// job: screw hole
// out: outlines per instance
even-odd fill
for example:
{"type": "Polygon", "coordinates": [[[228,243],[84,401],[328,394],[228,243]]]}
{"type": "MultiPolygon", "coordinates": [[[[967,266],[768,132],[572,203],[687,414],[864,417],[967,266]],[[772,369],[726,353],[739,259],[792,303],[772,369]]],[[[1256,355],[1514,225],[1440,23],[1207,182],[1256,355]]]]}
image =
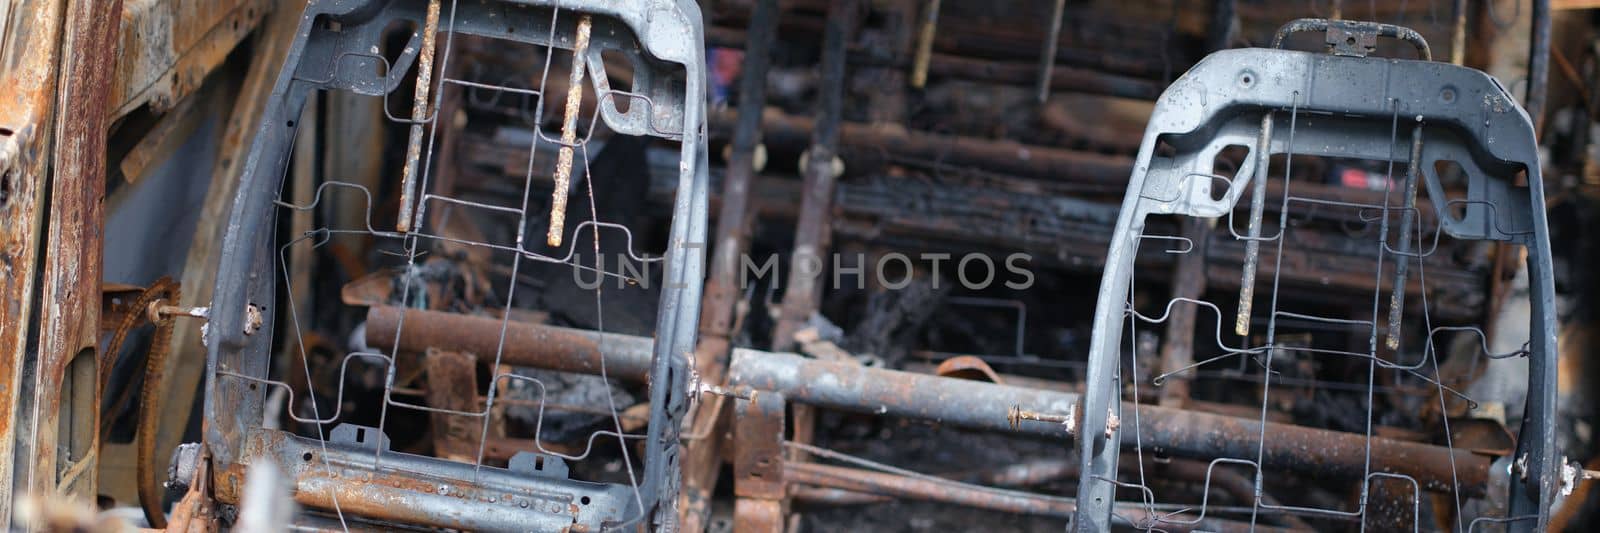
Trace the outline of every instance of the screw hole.
{"type": "Polygon", "coordinates": [[[301,456],[302,460],[306,462],[311,462],[313,458],[312,452],[304,452],[301,456]]]}
{"type": "Polygon", "coordinates": [[[290,120],[288,121],[287,122],[287,127],[291,128],[295,127],[295,121],[291,120],[290,120]]]}
{"type": "Polygon", "coordinates": [[[584,496],[580,498],[580,503],[583,505],[589,505],[591,502],[591,498],[588,496],[584,496]]]}

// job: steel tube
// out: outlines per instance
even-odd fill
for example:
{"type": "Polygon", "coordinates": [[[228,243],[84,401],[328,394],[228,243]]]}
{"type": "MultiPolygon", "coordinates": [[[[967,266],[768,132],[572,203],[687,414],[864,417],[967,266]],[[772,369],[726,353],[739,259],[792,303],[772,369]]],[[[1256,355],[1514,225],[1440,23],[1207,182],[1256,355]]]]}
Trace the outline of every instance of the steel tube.
{"type": "MultiPolygon", "coordinates": [[[[1000,489],[986,490],[955,483],[941,483],[930,480],[853,468],[817,464],[792,462],[785,465],[784,477],[790,483],[862,493],[954,504],[1004,512],[1067,518],[1076,510],[1075,502],[1067,498],[1053,497],[1000,489]]],[[[1167,531],[1205,530],[1210,531],[1279,531],[1275,527],[1208,518],[1193,524],[1163,522],[1153,523],[1156,528],[1167,531]]],[[[1139,505],[1127,504],[1117,506],[1116,516],[1136,526],[1151,524],[1161,513],[1152,515],[1139,505]]],[[[1165,518],[1176,522],[1192,520],[1189,515],[1182,514],[1165,518]]]]}
{"type": "MultiPolygon", "coordinates": [[[[1076,394],[1034,389],[891,370],[864,367],[854,363],[814,360],[791,354],[735,349],[728,384],[782,393],[792,402],[840,410],[933,421],[964,427],[996,431],[1012,431],[1008,417],[1011,406],[1022,406],[1035,411],[1056,414],[1072,414],[1079,398],[1076,394]]],[[[1066,424],[1019,420],[1016,431],[1042,436],[1063,437],[1071,434],[1066,424]]]]}
{"type": "MultiPolygon", "coordinates": [[[[388,451],[378,463],[370,445],[320,441],[271,430],[256,430],[248,440],[257,460],[280,470],[293,488],[293,499],[302,506],[394,522],[473,531],[531,531],[583,530],[623,516],[633,494],[624,487],[580,482],[558,477],[539,476],[492,467],[476,468],[470,464],[388,451]]],[[[214,473],[216,500],[226,503],[241,504],[247,465],[236,464],[214,473]]]]}
{"type": "MultiPolygon", "coordinates": [[[[834,192],[838,174],[833,166],[840,141],[845,73],[846,42],[852,29],[859,5],[855,0],[835,0],[830,3],[828,20],[825,27],[815,126],[811,131],[811,142],[804,157],[803,180],[804,193],[801,199],[801,210],[796,224],[794,250],[791,260],[791,272],[802,272],[807,261],[817,261],[821,265],[831,242],[834,192]]],[[[788,278],[779,316],[772,338],[773,350],[788,350],[794,346],[793,336],[817,309],[820,303],[822,287],[813,275],[793,275],[788,278]]]]}
{"type": "MultiPolygon", "coordinates": [[[[1261,425],[1259,420],[1153,406],[1142,406],[1138,412],[1141,437],[1147,448],[1176,456],[1204,459],[1227,457],[1248,459],[1256,456],[1261,425]]],[[[1265,429],[1266,441],[1261,453],[1265,479],[1284,479],[1286,470],[1358,480],[1366,474],[1368,439],[1365,435],[1268,422],[1265,429]]],[[[1374,436],[1370,438],[1370,473],[1386,472],[1412,476],[1425,490],[1449,492],[1457,482],[1464,495],[1482,495],[1488,479],[1490,458],[1461,449],[1454,450],[1433,445],[1374,436]]],[[[1125,427],[1121,434],[1124,447],[1133,445],[1133,433],[1125,427]]]]}
{"type": "Polygon", "coordinates": [[[788,462],[784,471],[785,480],[792,483],[842,489],[856,492],[943,502],[1007,512],[1068,518],[1076,507],[1070,499],[1035,495],[997,489],[992,491],[979,490],[954,483],[939,483],[929,480],[859,469],[819,464],[788,462]]]}
{"type": "Polygon", "coordinates": [[[337,509],[353,515],[378,517],[395,522],[453,529],[492,531],[557,531],[572,525],[571,518],[519,509],[513,514],[505,506],[407,490],[376,484],[361,484],[322,477],[313,477],[299,481],[295,493],[297,503],[320,509],[337,509]]]}
{"type": "MultiPolygon", "coordinates": [[[[1007,416],[1013,406],[1075,419],[1079,396],[1075,394],[865,367],[851,363],[811,360],[794,354],[735,349],[728,384],[781,393],[793,402],[838,410],[931,421],[980,430],[1005,431],[1060,438],[1073,436],[1072,425],[1019,419],[1014,427],[1007,416]]],[[[513,322],[504,325],[507,339],[503,363],[595,374],[603,354],[611,376],[627,380],[644,381],[650,359],[650,338],[513,322]]],[[[1138,429],[1145,448],[1175,456],[1207,459],[1219,457],[1252,458],[1257,450],[1261,421],[1145,404],[1138,411],[1138,429]]],[[[1262,463],[1268,477],[1286,475],[1273,470],[1287,470],[1359,480],[1366,472],[1368,436],[1278,423],[1267,423],[1262,463]]],[[[1491,459],[1468,451],[1371,436],[1371,472],[1390,472],[1412,476],[1428,491],[1449,491],[1457,482],[1465,495],[1483,494],[1491,459]]],[[[410,350],[436,346],[468,351],[483,349],[492,354],[502,325],[498,319],[408,309],[400,344],[410,350]]],[[[397,308],[376,305],[368,312],[368,344],[383,347],[393,343],[400,313],[397,308]]],[[[1134,447],[1133,431],[1121,431],[1124,447],[1134,447]]]]}
{"type": "MultiPolygon", "coordinates": [[[[945,164],[978,166],[987,171],[1068,182],[1125,184],[1133,163],[1132,158],[1019,143],[1014,141],[983,139],[975,137],[943,135],[896,128],[877,127],[863,123],[845,122],[840,126],[839,143],[841,156],[849,163],[853,151],[867,161],[880,161],[885,153],[900,158],[941,162],[945,164]]],[[[763,117],[763,131],[768,146],[804,147],[815,123],[812,119],[769,108],[763,117]]],[[[737,116],[728,110],[711,113],[709,125],[712,129],[731,131],[737,116]]]]}
{"type": "MultiPolygon", "coordinates": [[[[925,420],[990,431],[1013,431],[1008,412],[1012,406],[1075,418],[1079,395],[865,367],[850,363],[813,360],[794,355],[739,349],[734,354],[728,384],[783,393],[792,402],[848,411],[925,420]]],[[[1167,407],[1144,405],[1137,410],[1139,435],[1146,448],[1174,456],[1207,459],[1221,457],[1248,458],[1256,456],[1261,421],[1167,407]]],[[[1359,480],[1366,473],[1368,436],[1278,423],[1267,423],[1262,463],[1268,477],[1285,475],[1271,470],[1287,470],[1359,480]]],[[[1488,478],[1490,459],[1468,451],[1371,436],[1371,472],[1390,472],[1412,476],[1428,491],[1449,491],[1457,482],[1465,495],[1481,495],[1488,478]]],[[[1028,434],[1059,437],[1075,436],[1071,425],[1019,419],[1014,431],[1028,434]]],[[[1123,447],[1136,446],[1130,418],[1121,433],[1123,447]]]]}
{"type": "Polygon", "coordinates": [[[1055,0],[1051,14],[1048,33],[1044,42],[1040,60],[1039,73],[1036,88],[1036,101],[1042,104],[1048,100],[1052,83],[1052,75],[1062,22],[1065,0],[1055,0]]]}
{"type": "Polygon", "coordinates": [[[368,312],[366,328],[367,345],[394,352],[400,350],[422,352],[429,346],[471,353],[491,359],[500,345],[499,340],[503,330],[505,337],[504,350],[499,361],[506,364],[599,375],[602,356],[609,377],[640,383],[649,379],[653,338],[598,332],[444,312],[373,305],[368,312]]]}

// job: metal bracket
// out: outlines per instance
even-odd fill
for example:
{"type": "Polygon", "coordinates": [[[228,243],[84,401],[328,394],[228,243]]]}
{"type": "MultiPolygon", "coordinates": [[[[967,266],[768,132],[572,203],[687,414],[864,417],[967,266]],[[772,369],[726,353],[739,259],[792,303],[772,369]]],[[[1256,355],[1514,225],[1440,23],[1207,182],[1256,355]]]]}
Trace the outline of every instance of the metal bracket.
{"type": "Polygon", "coordinates": [[[781,393],[767,392],[756,392],[748,399],[739,399],[736,404],[734,472],[735,476],[735,531],[759,531],[780,532],[784,530],[787,513],[786,486],[784,477],[785,461],[782,447],[785,431],[785,398],[781,393]]]}
{"type": "Polygon", "coordinates": [[[1431,49],[1426,41],[1420,34],[1409,28],[1381,23],[1360,21],[1305,18],[1292,21],[1284,25],[1276,32],[1273,42],[1273,48],[1281,48],[1287,36],[1294,33],[1321,31],[1325,32],[1325,44],[1330,54],[1348,57],[1364,57],[1376,50],[1376,45],[1378,37],[1385,37],[1403,40],[1415,46],[1421,59],[1430,62],[1432,58],[1431,49]]]}

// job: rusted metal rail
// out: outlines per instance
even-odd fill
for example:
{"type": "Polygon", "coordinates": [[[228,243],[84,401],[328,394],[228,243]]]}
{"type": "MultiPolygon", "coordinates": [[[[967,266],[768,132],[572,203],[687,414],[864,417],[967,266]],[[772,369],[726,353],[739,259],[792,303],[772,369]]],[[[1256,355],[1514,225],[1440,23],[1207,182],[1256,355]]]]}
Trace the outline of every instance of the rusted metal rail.
{"type": "MultiPolygon", "coordinates": [[[[9,488],[28,481],[31,463],[11,461],[13,457],[30,457],[33,451],[31,439],[19,438],[19,428],[26,425],[32,414],[26,409],[32,402],[25,388],[33,385],[24,379],[30,360],[28,347],[32,334],[29,327],[43,311],[35,307],[41,239],[39,229],[45,210],[45,180],[51,159],[46,152],[50,144],[49,118],[54,106],[63,6],[56,1],[14,5],[11,14],[15,23],[8,25],[8,38],[31,45],[7,51],[13,66],[0,72],[0,79],[9,89],[0,95],[0,126],[13,133],[0,137],[0,185],[4,186],[0,201],[0,261],[9,266],[5,276],[0,276],[0,486],[9,488]]],[[[11,525],[12,498],[0,498],[0,520],[11,525]]]]}
{"type": "Polygon", "coordinates": [[[92,499],[96,494],[100,392],[99,368],[115,362],[98,354],[101,269],[107,146],[107,117],[122,1],[70,1],[64,15],[60,85],[57,90],[55,135],[40,303],[39,344],[34,372],[32,427],[18,429],[35,440],[31,456],[34,461],[29,490],[92,499]]]}
{"type": "MultiPolygon", "coordinates": [[[[979,430],[1009,432],[1057,438],[1074,438],[1080,399],[1076,394],[859,366],[853,363],[815,360],[793,354],[734,349],[728,380],[729,386],[782,393],[790,402],[831,409],[920,420],[979,430]],[[1011,410],[1017,407],[1066,419],[1062,423],[1022,419],[1013,424],[1011,410]]],[[[650,359],[649,338],[521,323],[507,324],[504,363],[596,374],[602,356],[612,377],[627,380],[642,380],[650,359]]],[[[1254,457],[1262,429],[1259,421],[1170,407],[1145,405],[1138,412],[1144,447],[1179,458],[1254,457]]],[[[1492,458],[1467,451],[1375,436],[1371,438],[1371,471],[1414,476],[1425,490],[1450,491],[1458,485],[1463,495],[1483,494],[1492,458]]],[[[1269,422],[1262,466],[1358,480],[1365,474],[1368,436],[1269,422]]],[[[499,319],[409,309],[401,345],[413,347],[454,346],[460,350],[492,349],[502,323],[499,319]]],[[[399,310],[377,305],[368,312],[368,343],[383,349],[392,344],[399,310]]],[[[1130,432],[1125,432],[1124,448],[1135,446],[1130,432]]]]}
{"type": "MultiPolygon", "coordinates": [[[[988,140],[920,132],[897,127],[875,126],[845,121],[840,127],[839,150],[844,153],[859,149],[873,158],[880,158],[885,153],[910,160],[922,160],[952,165],[980,165],[986,170],[998,173],[1041,177],[1055,180],[1094,183],[1124,183],[1132,163],[1131,158],[1024,144],[1007,140],[988,140]]],[[[817,124],[812,119],[769,109],[763,119],[763,132],[770,146],[802,146],[817,124]]],[[[728,129],[736,120],[732,113],[724,111],[709,114],[711,129],[728,129]]]]}
{"type": "MultiPolygon", "coordinates": [[[[729,384],[782,393],[792,402],[847,411],[924,420],[989,431],[1012,431],[1010,407],[1077,418],[1080,398],[1073,394],[864,367],[855,364],[805,359],[797,355],[737,350],[731,367],[729,384]]],[[[1262,431],[1260,421],[1160,406],[1142,406],[1138,413],[1144,447],[1174,456],[1200,458],[1255,456],[1262,431]]],[[[1333,477],[1360,479],[1365,473],[1368,436],[1271,422],[1264,427],[1268,438],[1262,453],[1263,468],[1286,469],[1333,477]]],[[[1390,472],[1413,476],[1426,490],[1449,491],[1457,485],[1464,494],[1481,494],[1489,476],[1490,458],[1472,452],[1371,436],[1371,472],[1390,472]]],[[[1076,426],[1021,419],[1015,426],[1015,431],[1043,436],[1076,437],[1076,426]]],[[[1133,446],[1133,432],[1125,432],[1124,447],[1133,446]]]]}
{"type": "MultiPolygon", "coordinates": [[[[860,5],[854,0],[835,0],[829,5],[830,16],[824,32],[822,74],[815,125],[806,129],[812,138],[803,158],[804,182],[790,272],[823,271],[824,258],[831,242],[835,183],[843,169],[836,156],[841,139],[843,96],[845,77],[845,43],[860,5]]],[[[790,350],[794,345],[793,336],[821,304],[822,288],[816,275],[789,275],[777,324],[772,335],[773,350],[790,350]]],[[[768,130],[776,128],[772,117],[766,119],[768,130]]]]}
{"type": "MultiPolygon", "coordinates": [[[[1076,510],[1076,505],[1068,498],[1049,497],[1006,490],[981,490],[975,487],[861,469],[820,464],[791,462],[784,466],[785,481],[797,485],[846,490],[853,493],[885,496],[954,504],[1003,512],[1066,518],[1076,510]]],[[[1275,527],[1206,517],[1193,524],[1184,524],[1197,518],[1183,514],[1166,516],[1162,513],[1151,513],[1137,504],[1118,505],[1116,514],[1130,525],[1154,525],[1157,529],[1168,531],[1288,531],[1275,527]],[[1156,521],[1163,517],[1170,521],[1156,521]]]]}
{"type": "MultiPolygon", "coordinates": [[[[499,360],[506,364],[599,375],[602,356],[610,377],[627,381],[643,381],[648,376],[654,342],[651,338],[619,334],[601,333],[570,328],[512,322],[505,325],[504,349],[499,360]]],[[[499,343],[502,319],[472,316],[453,313],[373,305],[368,311],[366,337],[368,345],[390,350],[398,346],[413,348],[438,347],[471,354],[494,354],[499,343]]]]}

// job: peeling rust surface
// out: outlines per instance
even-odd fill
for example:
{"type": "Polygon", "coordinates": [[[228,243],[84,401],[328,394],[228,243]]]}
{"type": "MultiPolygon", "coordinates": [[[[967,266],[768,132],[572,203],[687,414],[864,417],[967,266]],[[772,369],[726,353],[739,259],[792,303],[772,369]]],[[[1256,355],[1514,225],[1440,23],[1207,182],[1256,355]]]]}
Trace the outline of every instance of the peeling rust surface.
{"type": "MultiPolygon", "coordinates": [[[[274,463],[293,481],[295,501],[302,506],[401,523],[466,530],[496,530],[579,531],[588,526],[578,520],[595,516],[575,495],[524,487],[513,487],[483,478],[471,480],[472,466],[457,463],[454,469],[465,478],[450,478],[408,470],[399,465],[406,459],[391,456],[376,464],[371,450],[351,449],[348,444],[321,446],[310,440],[271,430],[256,430],[247,441],[246,456],[274,463]]],[[[245,474],[250,464],[236,463],[214,473],[216,499],[221,502],[238,504],[243,496],[245,474]]]]}
{"type": "Polygon", "coordinates": [[[425,125],[431,122],[436,128],[438,123],[436,114],[431,120],[428,113],[428,99],[430,90],[440,9],[440,0],[429,0],[422,32],[422,47],[417,59],[417,71],[411,119],[414,123],[410,126],[406,155],[401,184],[400,210],[396,225],[397,231],[404,233],[410,231],[417,202],[416,191],[418,187],[420,160],[425,125]]]}
{"type": "Polygon", "coordinates": [[[101,391],[95,354],[98,343],[105,178],[106,173],[107,111],[116,41],[122,1],[71,1],[65,15],[57,121],[41,301],[39,355],[35,386],[35,473],[32,488],[41,491],[55,490],[90,499],[96,494],[95,459],[99,443],[98,420],[101,391]],[[65,385],[70,365],[88,364],[90,371],[73,373],[70,399],[65,385]],[[80,451],[77,457],[59,457],[60,449],[80,451]],[[60,433],[59,420],[70,415],[65,435],[60,433]],[[89,359],[80,363],[73,361],[85,353],[89,359]]]}
{"type": "MultiPolygon", "coordinates": [[[[19,411],[26,363],[27,327],[36,311],[31,305],[37,275],[35,269],[43,211],[39,205],[43,180],[49,159],[50,117],[52,112],[62,6],[57,2],[34,2],[21,5],[5,32],[4,63],[12,66],[0,72],[0,84],[8,89],[0,92],[0,127],[6,132],[0,136],[0,459],[0,486],[9,490],[16,476],[28,476],[27,464],[15,472],[11,458],[17,445],[17,424],[25,422],[26,413],[19,411]]],[[[0,498],[0,521],[11,523],[11,498],[0,498]]]]}

